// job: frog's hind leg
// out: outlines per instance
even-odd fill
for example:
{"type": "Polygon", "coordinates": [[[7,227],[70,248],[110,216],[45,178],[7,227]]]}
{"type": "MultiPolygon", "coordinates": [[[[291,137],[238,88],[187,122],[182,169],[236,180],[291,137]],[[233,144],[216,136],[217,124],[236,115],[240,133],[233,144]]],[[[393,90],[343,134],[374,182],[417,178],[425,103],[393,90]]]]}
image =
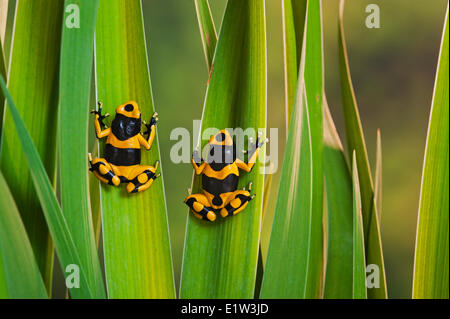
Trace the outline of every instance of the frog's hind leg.
{"type": "Polygon", "coordinates": [[[209,203],[207,197],[203,194],[193,194],[188,196],[187,196],[184,202],[185,202],[187,206],[189,206],[193,213],[195,217],[211,221],[215,221],[216,217],[216,215],[212,209],[212,208],[209,203]]]}
{"type": "Polygon", "coordinates": [[[158,167],[159,161],[156,161],[155,166],[141,165],[138,166],[130,172],[130,176],[128,178],[129,182],[126,188],[128,193],[132,193],[141,192],[148,189],[152,184],[155,179],[161,175],[155,173],[158,167]]]}
{"type": "Polygon", "coordinates": [[[104,183],[112,185],[117,186],[120,184],[120,178],[114,173],[112,168],[110,164],[103,158],[96,158],[92,159],[92,156],[89,152],[88,157],[90,165],[91,166],[89,170],[93,172],[93,173],[98,179],[104,183]]]}
{"type": "Polygon", "coordinates": [[[248,202],[252,200],[256,195],[251,195],[250,190],[251,192],[251,187],[252,183],[250,181],[248,188],[248,192],[245,188],[242,190],[236,190],[230,195],[230,199],[225,207],[221,209],[220,213],[223,218],[230,216],[235,215],[243,211],[248,204],[248,202]]]}

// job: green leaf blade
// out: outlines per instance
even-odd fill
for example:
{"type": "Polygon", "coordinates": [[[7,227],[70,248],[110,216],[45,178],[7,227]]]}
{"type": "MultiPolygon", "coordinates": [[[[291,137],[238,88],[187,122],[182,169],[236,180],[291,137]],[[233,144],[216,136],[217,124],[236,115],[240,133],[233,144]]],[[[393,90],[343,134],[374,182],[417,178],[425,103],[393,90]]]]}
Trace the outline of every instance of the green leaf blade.
{"type": "MultiPolygon", "coordinates": [[[[31,178],[53,241],[63,271],[63,273],[68,265],[81,265],[81,260],[67,224],[53,190],[49,179],[36,147],[30,135],[10,94],[7,89],[4,79],[0,75],[0,86],[6,98],[9,111],[16,129],[16,133],[19,138],[19,142],[26,157],[28,169],[31,174],[31,178]]],[[[93,298],[92,288],[89,284],[83,271],[79,271],[80,287],[76,288],[70,289],[71,297],[76,298],[93,298]]]]}
{"type": "Polygon", "coordinates": [[[324,169],[328,222],[328,237],[326,273],[324,287],[324,298],[337,299],[347,299],[352,298],[352,284],[353,280],[352,263],[353,230],[352,203],[352,180],[348,166],[346,161],[342,144],[336,130],[326,99],[324,98],[324,169]]]}
{"type": "MultiPolygon", "coordinates": [[[[326,273],[324,285],[324,298],[352,298],[352,180],[345,157],[341,141],[335,127],[325,96],[324,97],[324,119],[323,126],[324,132],[323,163],[326,191],[327,213],[327,238],[328,242],[327,253],[326,273]]],[[[303,40],[306,4],[306,0],[283,0],[284,49],[285,59],[285,75],[287,123],[289,123],[292,111],[292,107],[295,103],[295,97],[303,40]]]]}
{"type": "MultiPolygon", "coordinates": [[[[162,174],[147,191],[135,194],[127,194],[123,185],[117,188],[103,184],[101,190],[103,236],[105,260],[105,269],[109,298],[174,298],[175,294],[173,272],[162,174]]],[[[100,0],[96,34],[96,70],[98,99],[103,102],[105,112],[113,114],[116,107],[130,100],[135,100],[138,104],[144,120],[149,121],[154,111],[149,74],[141,5],[140,0],[100,0]]],[[[142,151],[142,164],[153,165],[160,158],[157,134],[150,152],[142,151]]],[[[160,119],[165,122],[171,119],[160,119]]]]}
{"type": "Polygon", "coordinates": [[[413,288],[413,298],[436,298],[449,299],[449,180],[449,29],[448,6],[447,8],[443,33],[430,115],[422,178],[415,257],[413,288]]]}
{"type": "MultiPolygon", "coordinates": [[[[63,10],[63,0],[52,1],[39,0],[35,1],[21,1],[17,3],[12,53],[9,68],[8,87],[14,99],[35,143],[51,181],[55,178],[56,148],[57,98],[58,81],[57,83],[61,30],[61,18],[63,10]]],[[[0,166],[16,202],[29,237],[36,258],[48,290],[50,292],[53,261],[53,250],[45,220],[42,214],[38,199],[33,188],[31,175],[26,168],[27,162],[26,157],[21,148],[9,109],[5,109],[0,152],[0,166]]]]}
{"type": "Polygon", "coordinates": [[[6,25],[8,12],[8,8],[9,0],[0,0],[0,44],[3,45],[5,38],[6,25]]]}
{"type": "MultiPolygon", "coordinates": [[[[80,255],[82,263],[79,268],[85,273],[91,286],[95,288],[95,298],[102,298],[106,297],[94,233],[92,215],[90,208],[88,185],[88,164],[87,160],[88,138],[87,134],[88,130],[89,101],[92,69],[95,25],[98,5],[98,1],[88,0],[66,0],[64,7],[70,9],[70,5],[77,5],[80,11],[80,28],[69,28],[66,21],[63,21],[60,74],[59,125],[60,150],[59,154],[60,168],[61,202],[63,212],[80,255]],[[81,196],[73,196],[78,193],[81,196]]],[[[63,18],[69,19],[67,11],[63,18]]]]}
{"type": "Polygon", "coordinates": [[[205,57],[208,65],[208,69],[211,69],[212,61],[213,59],[217,41],[217,35],[208,0],[195,0],[195,4],[199,26],[200,30],[205,57]]]}
{"type": "Polygon", "coordinates": [[[322,98],[323,94],[321,6],[321,1],[307,1],[305,32],[296,101],[290,124],[288,138],[283,165],[279,191],[261,291],[260,298],[320,298],[322,293],[323,261],[323,242],[322,219],[323,197],[323,147],[322,98]]]}
{"type": "Polygon", "coordinates": [[[353,299],[367,299],[366,278],[366,266],[365,257],[364,238],[362,216],[362,209],[360,187],[358,175],[358,171],[356,157],[356,153],[353,151],[352,162],[352,173],[353,195],[353,272],[353,278],[352,295],[353,299]]]}
{"type": "Polygon", "coordinates": [[[382,151],[381,134],[379,128],[377,131],[377,139],[376,146],[377,144],[376,153],[376,163],[375,180],[374,197],[377,214],[379,224],[381,225],[382,202],[382,166],[383,168],[382,161],[382,151]]]}
{"type": "Polygon", "coordinates": [[[282,4],[283,18],[284,51],[285,65],[285,78],[286,100],[286,126],[289,124],[295,102],[299,69],[300,67],[304,28],[306,13],[307,0],[283,0],[282,4]]]}
{"type": "Polygon", "coordinates": [[[377,266],[379,270],[380,283],[378,288],[375,287],[368,290],[368,298],[382,299],[387,298],[386,282],[383,256],[378,216],[374,199],[374,188],[368,160],[367,151],[364,136],[351,78],[347,52],[345,42],[343,21],[344,5],[344,1],[341,0],[339,13],[338,36],[339,57],[341,84],[341,92],[348,149],[350,159],[352,150],[356,150],[356,156],[361,192],[362,211],[364,228],[364,234],[366,250],[366,259],[368,264],[373,264],[377,266]]]}
{"type": "MultiPolygon", "coordinates": [[[[264,150],[260,150],[260,157],[250,173],[240,173],[238,190],[253,182],[252,191],[256,196],[241,213],[223,220],[219,217],[213,224],[196,219],[189,211],[184,253],[180,294],[180,298],[253,298],[257,265],[261,219],[264,179],[264,175],[260,172],[263,168],[264,150]]],[[[206,96],[202,124],[202,133],[205,129],[214,127],[219,129],[232,128],[241,128],[266,129],[266,58],[265,15],[264,1],[258,0],[242,1],[230,0],[227,5],[215,53],[212,72],[206,96]]],[[[192,189],[193,193],[201,192],[201,178],[195,176],[192,189]]],[[[201,147],[205,146],[206,141],[202,141],[201,147]]]]}
{"type": "Polygon", "coordinates": [[[4,281],[6,288],[5,293],[0,292],[0,299],[3,298],[48,298],[47,292],[38,267],[34,257],[33,251],[16,205],[4,178],[0,171],[0,192],[2,195],[0,202],[0,240],[0,276],[4,276],[4,281]]]}

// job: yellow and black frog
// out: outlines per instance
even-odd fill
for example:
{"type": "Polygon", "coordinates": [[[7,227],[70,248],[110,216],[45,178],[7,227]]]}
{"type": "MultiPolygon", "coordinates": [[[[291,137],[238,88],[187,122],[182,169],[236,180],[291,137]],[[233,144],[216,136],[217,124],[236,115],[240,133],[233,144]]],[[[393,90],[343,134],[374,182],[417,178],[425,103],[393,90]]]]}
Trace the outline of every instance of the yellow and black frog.
{"type": "Polygon", "coordinates": [[[154,113],[149,124],[144,123],[148,130],[141,135],[141,114],[139,110],[138,105],[135,101],[130,101],[117,107],[115,117],[110,127],[107,129],[103,121],[109,114],[102,115],[102,104],[100,101],[98,111],[92,111],[95,115],[94,125],[98,140],[107,137],[103,158],[92,158],[91,154],[88,154],[90,165],[90,169],[99,180],[105,183],[112,185],[117,186],[121,183],[128,183],[126,188],[129,193],[141,192],[149,188],[153,182],[161,174],[155,174],[158,167],[158,160],[154,166],[144,165],[140,165],[141,161],[141,146],[148,150],[151,148],[155,135],[158,114],[154,113]]]}
{"type": "Polygon", "coordinates": [[[223,218],[234,215],[244,210],[249,201],[253,199],[256,195],[251,195],[251,182],[247,189],[237,190],[239,178],[239,169],[244,169],[247,173],[251,171],[256,161],[258,155],[258,151],[267,140],[260,142],[259,132],[256,143],[251,145],[248,157],[248,164],[236,157],[236,146],[231,136],[227,130],[220,130],[217,134],[211,137],[209,141],[209,153],[206,161],[200,158],[198,151],[193,151],[192,164],[197,175],[202,175],[202,184],[203,194],[192,194],[185,198],[185,202],[190,208],[197,218],[211,221],[215,221],[216,217],[216,213],[220,213],[223,218]]]}

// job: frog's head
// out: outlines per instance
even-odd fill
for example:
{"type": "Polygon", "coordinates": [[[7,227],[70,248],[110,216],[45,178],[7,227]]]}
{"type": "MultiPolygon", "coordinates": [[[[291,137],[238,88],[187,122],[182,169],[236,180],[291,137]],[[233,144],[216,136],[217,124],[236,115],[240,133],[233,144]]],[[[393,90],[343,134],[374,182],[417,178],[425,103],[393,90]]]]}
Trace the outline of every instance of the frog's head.
{"type": "Polygon", "coordinates": [[[138,105],[135,101],[130,101],[121,105],[116,108],[116,114],[111,126],[112,131],[115,136],[120,140],[126,140],[140,133],[141,127],[141,114],[138,105]]]}
{"type": "Polygon", "coordinates": [[[225,130],[221,130],[210,138],[209,143],[209,152],[207,160],[208,164],[225,164],[225,165],[233,163],[236,159],[236,148],[232,138],[228,131],[224,129],[225,130]]]}

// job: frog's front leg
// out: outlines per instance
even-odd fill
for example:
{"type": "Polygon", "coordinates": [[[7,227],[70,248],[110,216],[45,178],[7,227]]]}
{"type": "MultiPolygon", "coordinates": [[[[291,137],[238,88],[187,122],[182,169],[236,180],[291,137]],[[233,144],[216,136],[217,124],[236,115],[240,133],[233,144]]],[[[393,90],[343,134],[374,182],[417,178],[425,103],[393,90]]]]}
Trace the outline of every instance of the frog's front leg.
{"type": "Polygon", "coordinates": [[[248,162],[246,163],[239,159],[236,160],[236,163],[239,168],[245,170],[246,172],[250,172],[256,162],[258,155],[259,150],[264,144],[268,142],[268,139],[261,140],[262,133],[263,132],[259,131],[256,143],[253,144],[253,139],[250,139],[250,144],[251,144],[249,153],[248,154],[248,162]]]}
{"type": "Polygon", "coordinates": [[[139,141],[142,146],[148,150],[150,150],[151,147],[153,143],[156,132],[156,126],[158,119],[159,121],[158,115],[159,114],[155,112],[152,117],[149,124],[144,121],[143,123],[146,127],[147,130],[142,134],[138,134],[139,141]],[[144,136],[148,136],[145,139],[144,136]]]}
{"type": "Polygon", "coordinates": [[[198,175],[202,173],[206,165],[206,164],[203,160],[199,155],[199,151],[194,149],[191,162],[195,171],[196,175],[198,175]]]}
{"type": "Polygon", "coordinates": [[[211,221],[215,221],[216,217],[216,215],[213,210],[207,198],[204,194],[194,194],[187,196],[184,202],[185,202],[187,206],[191,209],[195,217],[211,221]]]}
{"type": "Polygon", "coordinates": [[[104,115],[102,115],[102,102],[98,101],[98,110],[94,110],[90,112],[96,115],[95,116],[94,124],[97,138],[99,139],[103,138],[107,136],[111,133],[111,128],[106,128],[106,126],[103,121],[103,120],[110,115],[107,113],[104,115]]]}
{"type": "Polygon", "coordinates": [[[248,186],[248,192],[245,188],[241,190],[237,190],[231,193],[229,197],[228,203],[225,207],[221,209],[220,213],[223,218],[237,214],[244,210],[248,204],[256,195],[251,195],[251,189],[252,183],[250,182],[248,186]]]}

